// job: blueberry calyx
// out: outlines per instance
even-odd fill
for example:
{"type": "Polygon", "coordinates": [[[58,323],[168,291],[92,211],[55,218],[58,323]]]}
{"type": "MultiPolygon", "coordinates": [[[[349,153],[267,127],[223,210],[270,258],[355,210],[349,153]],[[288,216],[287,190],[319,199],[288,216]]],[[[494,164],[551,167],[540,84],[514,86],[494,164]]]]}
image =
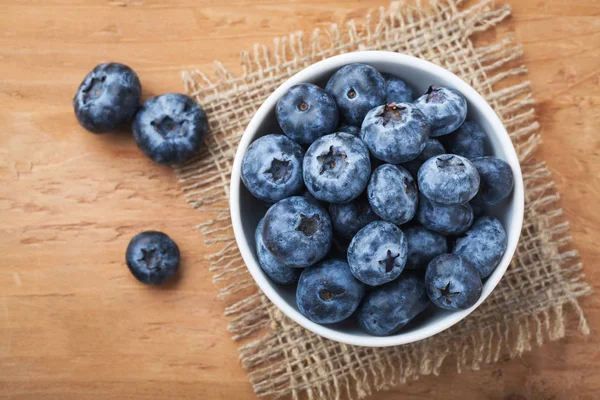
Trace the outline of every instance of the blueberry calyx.
{"type": "Polygon", "coordinates": [[[169,116],[165,116],[159,120],[154,120],[150,123],[159,134],[165,138],[176,136],[181,136],[183,130],[182,128],[186,121],[179,122],[175,120],[169,116]]]}
{"type": "Polygon", "coordinates": [[[354,89],[350,89],[347,93],[347,97],[351,99],[354,99],[356,96],[356,91],[354,89]]]}
{"type": "Polygon", "coordinates": [[[305,235],[309,237],[315,234],[318,230],[319,223],[318,225],[319,216],[316,213],[312,216],[307,216],[303,214],[300,214],[300,222],[297,227],[296,230],[301,232],[305,234],[305,235]]]}
{"type": "Polygon", "coordinates": [[[395,262],[395,259],[399,257],[401,253],[398,253],[395,255],[392,254],[391,250],[387,250],[386,258],[382,260],[377,261],[380,265],[385,264],[385,269],[388,273],[393,270],[395,262]]]}
{"type": "Polygon", "coordinates": [[[447,155],[443,156],[438,156],[436,160],[436,166],[439,168],[444,168],[458,166],[463,166],[464,164],[460,158],[456,157],[453,155],[447,155]]]}
{"type": "Polygon", "coordinates": [[[291,174],[290,164],[290,160],[281,160],[274,158],[271,163],[271,167],[267,170],[265,172],[266,175],[271,175],[272,181],[276,183],[281,183],[287,181],[291,174]]]}
{"type": "Polygon", "coordinates": [[[341,165],[346,162],[347,156],[345,152],[341,152],[336,150],[332,144],[327,153],[322,153],[321,155],[317,156],[317,160],[321,163],[319,174],[323,174],[326,170],[332,170],[336,168],[336,166],[341,165]]]}
{"type": "Polygon", "coordinates": [[[143,261],[148,269],[156,269],[160,267],[162,263],[162,258],[159,253],[157,256],[157,251],[156,246],[148,250],[141,248],[142,257],[137,260],[141,262],[143,261]]]}
{"type": "Polygon", "coordinates": [[[305,102],[303,101],[302,100],[298,106],[298,110],[303,111],[307,111],[309,109],[309,105],[305,102]]]}
{"type": "Polygon", "coordinates": [[[389,103],[391,104],[386,104],[384,108],[379,116],[383,118],[383,126],[385,126],[391,121],[402,121],[402,111],[404,111],[408,108],[404,106],[398,106],[395,102],[389,103]]]}
{"type": "Polygon", "coordinates": [[[439,88],[434,85],[430,85],[427,90],[425,94],[427,95],[426,102],[432,101],[433,100],[437,100],[440,96],[439,92],[440,88],[439,88]]]}
{"type": "Polygon", "coordinates": [[[91,101],[99,97],[102,92],[105,80],[107,76],[103,75],[99,78],[92,78],[88,87],[82,89],[82,92],[85,93],[83,97],[84,103],[86,105],[91,101]]]}
{"type": "Polygon", "coordinates": [[[334,295],[329,290],[323,289],[319,291],[319,297],[324,301],[330,301],[333,299],[334,295]]]}
{"type": "Polygon", "coordinates": [[[440,294],[441,295],[437,298],[440,299],[445,296],[445,300],[447,304],[451,304],[451,297],[460,294],[460,292],[451,292],[450,289],[450,282],[448,282],[445,288],[437,288],[440,294]]]}

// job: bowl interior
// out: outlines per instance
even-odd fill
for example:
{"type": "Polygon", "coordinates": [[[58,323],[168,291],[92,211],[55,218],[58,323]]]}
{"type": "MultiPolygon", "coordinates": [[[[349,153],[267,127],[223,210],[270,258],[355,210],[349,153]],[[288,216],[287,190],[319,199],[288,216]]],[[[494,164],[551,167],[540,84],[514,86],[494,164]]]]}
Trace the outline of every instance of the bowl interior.
{"type": "Polygon", "coordinates": [[[486,298],[502,277],[515,250],[522,222],[523,198],[521,173],[515,151],[504,128],[487,103],[467,84],[451,73],[425,61],[395,53],[377,52],[359,52],[336,57],[313,65],[294,76],[274,92],[257,113],[245,133],[237,155],[232,178],[237,180],[232,186],[232,216],[239,214],[242,237],[236,231],[236,237],[245,261],[256,280],[268,297],[290,317],[307,328],[326,337],[351,344],[374,346],[396,345],[422,339],[449,327],[463,318],[486,298]],[[256,259],[254,236],[255,228],[267,209],[264,203],[254,198],[239,181],[239,169],[244,152],[248,145],[258,137],[272,133],[282,133],[275,118],[275,105],[278,98],[291,86],[303,82],[310,82],[324,87],[329,77],[342,66],[352,62],[365,62],[382,72],[394,74],[406,81],[413,89],[415,94],[424,93],[430,84],[455,88],[465,95],[468,103],[468,118],[479,123],[488,136],[488,146],[492,154],[506,161],[512,166],[515,177],[515,189],[511,197],[490,212],[503,223],[508,235],[508,248],[498,268],[484,283],[484,289],[480,301],[470,309],[458,312],[449,312],[431,307],[397,334],[386,337],[374,337],[360,330],[355,322],[351,320],[338,324],[323,326],[311,322],[298,312],[295,300],[295,288],[274,284],[261,270],[256,259]],[[249,247],[246,252],[242,247],[249,247]]]}

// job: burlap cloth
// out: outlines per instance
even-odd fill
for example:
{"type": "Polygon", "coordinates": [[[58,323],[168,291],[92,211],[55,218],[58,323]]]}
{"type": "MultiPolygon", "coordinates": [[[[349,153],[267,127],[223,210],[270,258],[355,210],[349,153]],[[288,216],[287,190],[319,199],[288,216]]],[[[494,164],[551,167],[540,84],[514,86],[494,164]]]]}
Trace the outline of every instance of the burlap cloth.
{"type": "Polygon", "coordinates": [[[441,373],[444,360],[453,358],[459,371],[478,369],[482,363],[492,363],[505,356],[515,357],[548,340],[555,340],[565,336],[566,310],[573,310],[578,317],[580,332],[587,334],[589,329],[577,299],[592,290],[583,280],[577,254],[570,246],[570,237],[548,169],[534,152],[540,141],[539,127],[534,114],[534,102],[524,66],[520,65],[521,47],[509,38],[488,46],[475,47],[470,39],[473,34],[490,29],[510,15],[510,6],[497,7],[486,0],[467,9],[454,0],[447,0],[416,7],[395,3],[370,15],[358,26],[351,20],[344,29],[334,26],[325,33],[315,31],[308,41],[299,33],[275,40],[274,47],[256,45],[252,52],[241,53],[242,76],[235,76],[218,63],[214,81],[199,71],[183,72],[185,88],[205,109],[210,121],[211,131],[201,156],[176,170],[187,200],[199,213],[198,228],[215,253],[209,257],[215,281],[220,287],[220,295],[228,302],[224,313],[232,318],[229,328],[235,340],[245,340],[239,350],[242,366],[248,370],[251,383],[258,396],[327,399],[344,397],[359,398],[419,376],[441,373]],[[304,329],[283,315],[258,289],[243,263],[234,240],[228,208],[228,194],[233,157],[240,138],[250,119],[267,96],[287,78],[316,61],[341,53],[370,49],[402,52],[432,61],[459,75],[485,97],[503,121],[515,145],[522,165],[526,191],[525,218],[520,243],[509,269],[491,296],[464,321],[429,339],[408,345],[382,349],[348,346],[322,338],[304,329]]]}

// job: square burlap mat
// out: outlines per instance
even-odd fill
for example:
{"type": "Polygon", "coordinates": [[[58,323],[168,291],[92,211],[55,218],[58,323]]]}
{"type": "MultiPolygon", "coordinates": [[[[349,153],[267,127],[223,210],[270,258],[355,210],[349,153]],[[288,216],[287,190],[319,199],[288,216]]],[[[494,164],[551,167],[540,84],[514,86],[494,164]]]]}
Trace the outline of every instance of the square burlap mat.
{"type": "Polygon", "coordinates": [[[352,20],[343,29],[333,25],[325,34],[316,30],[308,40],[299,33],[275,40],[274,46],[256,45],[252,52],[242,52],[243,75],[235,76],[216,62],[216,79],[211,80],[201,71],[183,72],[185,88],[206,110],[212,129],[199,158],[175,169],[187,200],[199,212],[198,227],[215,252],[209,258],[215,281],[228,305],[224,312],[231,317],[230,330],[235,340],[244,340],[239,350],[242,364],[248,370],[251,383],[258,396],[298,398],[304,394],[311,399],[359,398],[419,376],[440,373],[445,360],[452,359],[459,370],[478,369],[482,363],[492,363],[505,356],[514,357],[547,340],[557,340],[565,335],[565,305],[578,314],[580,332],[586,334],[590,332],[577,299],[592,290],[583,280],[577,254],[570,246],[570,239],[548,169],[534,152],[540,141],[539,128],[534,112],[534,102],[524,66],[520,65],[521,48],[508,38],[492,45],[475,47],[470,38],[475,33],[488,30],[511,14],[509,6],[495,7],[492,2],[484,1],[466,9],[455,0],[441,0],[422,7],[413,7],[397,3],[368,15],[359,26],[352,20]],[[233,157],[240,138],[250,119],[267,96],[288,77],[318,60],[345,52],[371,49],[402,52],[432,61],[459,75],[483,95],[503,121],[517,150],[522,166],[526,190],[525,218],[520,243],[510,267],[492,295],[464,321],[429,339],[408,345],[382,349],[348,346],[322,338],[304,329],[284,316],[258,289],[243,263],[234,240],[228,208],[228,191],[233,157]]]}

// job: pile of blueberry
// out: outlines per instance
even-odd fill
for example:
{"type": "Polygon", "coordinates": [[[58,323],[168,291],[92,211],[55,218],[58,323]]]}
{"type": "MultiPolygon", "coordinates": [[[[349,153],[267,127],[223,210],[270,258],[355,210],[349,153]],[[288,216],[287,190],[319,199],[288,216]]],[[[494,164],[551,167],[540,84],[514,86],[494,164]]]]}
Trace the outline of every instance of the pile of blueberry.
{"type": "Polygon", "coordinates": [[[483,281],[498,265],[507,247],[506,233],[499,219],[482,214],[509,197],[514,184],[511,168],[506,162],[489,154],[486,135],[476,122],[466,121],[467,103],[462,94],[451,88],[432,86],[414,101],[411,87],[397,77],[379,73],[373,66],[352,64],[339,69],[329,80],[325,89],[309,83],[293,86],[279,100],[276,107],[277,120],[284,134],[267,134],[254,141],[247,150],[242,163],[242,180],[250,194],[270,205],[255,231],[256,253],[261,267],[271,280],[282,285],[296,285],[296,302],[301,313],[316,323],[329,324],[340,322],[354,316],[363,330],[374,335],[389,335],[396,332],[432,304],[446,310],[461,310],[473,306],[481,296],[483,281]]]}
{"type": "MultiPolygon", "coordinates": [[[[89,131],[95,133],[103,133],[117,130],[132,124],[133,136],[137,145],[143,153],[156,163],[168,165],[183,163],[197,153],[208,130],[207,118],[202,108],[191,98],[183,94],[171,93],[150,98],[141,106],[141,83],[136,73],[128,66],[118,63],[106,63],[96,66],[84,79],[77,90],[73,103],[76,117],[80,124],[89,131]]],[[[156,285],[164,283],[172,277],[179,267],[180,255],[177,245],[164,233],[153,231],[146,231],[135,236],[131,241],[126,253],[126,262],[133,275],[141,282],[156,285]]]]}

